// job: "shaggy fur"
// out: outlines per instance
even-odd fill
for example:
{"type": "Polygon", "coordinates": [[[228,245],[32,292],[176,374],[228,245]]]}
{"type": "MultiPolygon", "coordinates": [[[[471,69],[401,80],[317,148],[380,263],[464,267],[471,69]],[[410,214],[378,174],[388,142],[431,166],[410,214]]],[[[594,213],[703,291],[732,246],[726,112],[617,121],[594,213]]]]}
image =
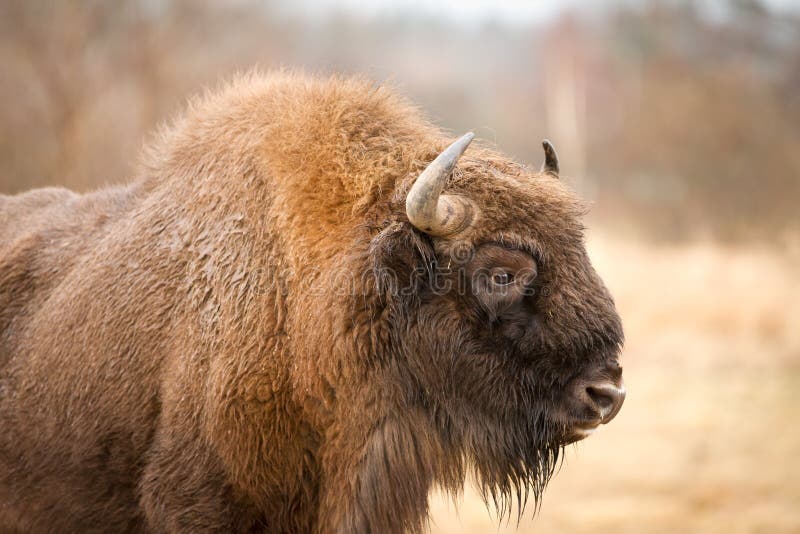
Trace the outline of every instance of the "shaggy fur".
{"type": "Polygon", "coordinates": [[[476,224],[456,239],[431,238],[407,223],[404,197],[418,174],[450,141],[394,92],[361,80],[274,73],[248,76],[191,103],[187,112],[154,141],[139,179],[129,185],[78,195],[59,188],[0,197],[0,525],[2,532],[418,532],[426,525],[428,492],[435,484],[457,493],[471,465],[487,499],[507,513],[513,501],[540,494],[567,439],[564,394],[570,379],[615,360],[623,335],[612,301],[586,257],[579,218],[584,208],[555,176],[533,172],[488,149],[473,145],[462,158],[446,190],[469,197],[481,210],[476,224]],[[501,262],[537,265],[535,295],[519,305],[482,297],[479,291],[436,290],[434,280],[462,284],[454,265],[473,271],[501,262]]]}

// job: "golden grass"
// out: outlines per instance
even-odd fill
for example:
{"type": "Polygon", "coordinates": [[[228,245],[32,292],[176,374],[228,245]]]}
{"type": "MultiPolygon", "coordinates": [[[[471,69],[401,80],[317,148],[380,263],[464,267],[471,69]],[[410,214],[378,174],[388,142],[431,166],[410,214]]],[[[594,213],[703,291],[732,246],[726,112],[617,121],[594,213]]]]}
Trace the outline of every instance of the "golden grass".
{"type": "Polygon", "coordinates": [[[617,301],[627,331],[623,359],[629,398],[616,420],[585,441],[568,449],[566,462],[545,493],[542,510],[536,518],[528,509],[517,529],[516,518],[500,527],[474,492],[468,490],[456,509],[446,496],[432,497],[433,533],[518,532],[656,532],[800,532],[800,322],[800,257],[795,254],[704,245],[676,247],[648,247],[634,243],[622,243],[600,237],[590,243],[590,253],[617,301]]]}

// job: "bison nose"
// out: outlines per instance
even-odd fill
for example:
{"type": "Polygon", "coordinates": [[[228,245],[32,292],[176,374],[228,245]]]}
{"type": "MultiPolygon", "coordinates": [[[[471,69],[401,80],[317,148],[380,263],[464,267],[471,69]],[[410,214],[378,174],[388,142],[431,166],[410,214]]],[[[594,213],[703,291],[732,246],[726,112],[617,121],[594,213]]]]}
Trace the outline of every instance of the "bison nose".
{"type": "Polygon", "coordinates": [[[587,399],[595,411],[600,414],[601,422],[603,424],[607,423],[613,419],[620,410],[625,399],[626,393],[621,378],[618,385],[611,382],[606,382],[594,383],[587,385],[585,390],[587,399]]]}
{"type": "Polygon", "coordinates": [[[561,410],[557,411],[558,416],[567,426],[566,442],[573,442],[585,438],[601,425],[610,422],[619,412],[626,396],[621,367],[616,362],[600,367],[592,367],[586,370],[583,375],[573,379],[566,390],[567,396],[561,410]]]}

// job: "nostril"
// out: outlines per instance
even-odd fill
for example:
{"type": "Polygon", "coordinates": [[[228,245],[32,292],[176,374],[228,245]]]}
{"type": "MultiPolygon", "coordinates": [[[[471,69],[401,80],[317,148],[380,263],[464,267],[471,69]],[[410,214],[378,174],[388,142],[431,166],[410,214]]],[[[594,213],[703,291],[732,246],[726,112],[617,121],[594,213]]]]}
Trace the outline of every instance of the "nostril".
{"type": "Polygon", "coordinates": [[[613,395],[608,392],[603,388],[592,386],[587,386],[586,391],[588,396],[597,407],[604,413],[610,410],[614,403],[613,395]]]}
{"type": "Polygon", "coordinates": [[[619,411],[625,399],[625,388],[608,383],[602,384],[594,384],[586,387],[586,394],[600,413],[603,423],[606,423],[615,417],[619,411]]]}

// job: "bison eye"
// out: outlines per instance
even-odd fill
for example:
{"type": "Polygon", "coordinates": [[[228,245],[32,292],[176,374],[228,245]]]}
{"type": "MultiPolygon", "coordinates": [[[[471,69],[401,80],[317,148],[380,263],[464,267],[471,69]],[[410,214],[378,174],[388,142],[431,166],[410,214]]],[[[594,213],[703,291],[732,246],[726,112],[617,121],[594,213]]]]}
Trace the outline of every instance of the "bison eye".
{"type": "Polygon", "coordinates": [[[514,280],[513,274],[506,272],[497,272],[492,275],[492,280],[495,285],[500,286],[506,286],[511,284],[514,280]]]}

